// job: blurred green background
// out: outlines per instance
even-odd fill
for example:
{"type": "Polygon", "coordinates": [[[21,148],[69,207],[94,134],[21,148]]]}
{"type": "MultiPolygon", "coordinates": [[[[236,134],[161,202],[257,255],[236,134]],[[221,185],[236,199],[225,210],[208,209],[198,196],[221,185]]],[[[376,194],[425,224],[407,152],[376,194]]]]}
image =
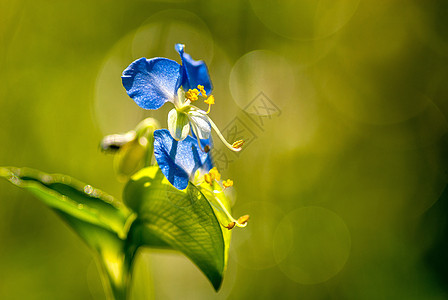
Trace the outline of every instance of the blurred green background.
{"type": "MultiPolygon", "coordinates": [[[[246,229],[234,229],[228,269],[221,291],[217,293],[193,264],[180,254],[152,251],[142,252],[135,269],[133,299],[448,299],[448,192],[445,188],[447,180],[448,112],[448,3],[444,1],[303,0],[297,1],[187,1],[50,1],[0,0],[0,165],[37,168],[49,173],[68,174],[119,197],[123,184],[115,179],[111,157],[100,153],[98,146],[103,135],[128,131],[146,116],[153,116],[165,124],[169,105],[156,112],[142,111],[125,93],[120,76],[126,65],[140,57],[161,56],[179,60],[174,48],[176,42],[185,43],[188,54],[207,62],[215,88],[216,104],[210,113],[213,119],[229,136],[236,132],[250,141],[239,156],[229,153],[216,141],[221,173],[235,182],[235,216],[250,213],[252,219],[246,229]],[[272,110],[262,109],[266,103],[272,110]]],[[[95,262],[89,250],[74,233],[37,199],[4,181],[0,181],[0,299],[103,299],[104,295],[95,262]]]]}

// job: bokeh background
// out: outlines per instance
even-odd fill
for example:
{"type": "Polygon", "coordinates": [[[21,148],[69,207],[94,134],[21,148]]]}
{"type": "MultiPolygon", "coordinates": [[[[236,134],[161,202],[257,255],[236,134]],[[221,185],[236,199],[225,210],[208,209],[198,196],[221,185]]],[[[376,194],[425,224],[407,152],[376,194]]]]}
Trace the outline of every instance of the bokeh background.
{"type": "MultiPolygon", "coordinates": [[[[174,48],[175,42],[183,42],[193,58],[207,61],[215,88],[216,103],[210,115],[228,137],[239,135],[248,140],[247,147],[238,156],[228,152],[216,141],[215,157],[223,175],[235,181],[235,215],[250,213],[251,219],[247,229],[234,229],[228,269],[222,289],[217,294],[200,271],[185,257],[172,252],[142,251],[136,266],[132,299],[448,299],[448,195],[447,184],[448,108],[448,3],[444,1],[305,0],[293,1],[252,0],[248,1],[104,1],[0,0],[0,165],[38,168],[46,172],[68,174],[119,197],[123,184],[116,180],[111,157],[100,152],[98,146],[103,135],[131,130],[143,117],[153,116],[165,124],[168,106],[156,112],[143,111],[125,94],[120,78],[122,70],[136,58],[161,56],[179,60],[174,48]]],[[[105,299],[95,262],[88,248],[55,214],[33,197],[4,181],[0,181],[0,299],[105,299]]]]}

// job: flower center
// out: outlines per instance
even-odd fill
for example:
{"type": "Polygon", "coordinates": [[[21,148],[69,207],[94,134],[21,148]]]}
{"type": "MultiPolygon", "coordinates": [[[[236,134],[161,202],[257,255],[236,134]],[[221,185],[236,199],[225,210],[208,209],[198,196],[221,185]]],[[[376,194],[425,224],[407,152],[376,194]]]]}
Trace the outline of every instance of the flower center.
{"type": "Polygon", "coordinates": [[[206,113],[207,114],[209,113],[211,109],[211,104],[212,106],[215,102],[214,95],[210,95],[207,99],[207,94],[204,88],[204,86],[198,84],[197,89],[189,89],[189,90],[185,92],[185,99],[190,101],[190,103],[194,102],[198,100],[200,95],[204,98],[204,102],[209,105],[208,109],[206,113]]]}
{"type": "Polygon", "coordinates": [[[194,89],[190,89],[185,92],[182,88],[179,88],[178,94],[174,101],[175,109],[180,113],[186,114],[190,122],[191,128],[198,139],[198,143],[200,147],[204,152],[208,152],[211,148],[207,145],[203,149],[199,139],[200,128],[203,128],[203,124],[196,124],[198,117],[208,123],[225,145],[231,150],[237,152],[241,150],[244,143],[244,140],[237,140],[232,144],[228,143],[214,122],[212,121],[208,115],[213,104],[215,104],[215,99],[213,95],[207,95],[203,85],[199,85],[194,89]],[[208,109],[206,112],[191,104],[199,99],[199,96],[203,98],[205,103],[208,104],[208,109]]]}
{"type": "Polygon", "coordinates": [[[186,92],[185,93],[185,97],[186,99],[191,101],[192,102],[196,101],[197,99],[198,101],[198,95],[200,94],[199,90],[195,89],[190,89],[186,92]]]}

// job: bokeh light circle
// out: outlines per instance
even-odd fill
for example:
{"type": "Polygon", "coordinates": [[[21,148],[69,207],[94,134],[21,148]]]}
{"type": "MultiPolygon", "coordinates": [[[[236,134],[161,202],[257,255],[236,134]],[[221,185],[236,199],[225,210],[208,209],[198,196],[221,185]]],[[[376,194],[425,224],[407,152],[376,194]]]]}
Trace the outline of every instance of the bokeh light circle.
{"type": "Polygon", "coordinates": [[[98,74],[96,82],[95,93],[94,111],[95,115],[94,120],[96,120],[102,133],[105,134],[124,132],[134,128],[139,121],[144,118],[144,110],[139,107],[127,96],[126,92],[121,83],[121,75],[123,71],[132,60],[128,45],[131,43],[133,35],[127,35],[115,45],[107,56],[98,74]]]}
{"type": "Polygon", "coordinates": [[[349,257],[351,246],[351,237],[348,229],[345,223],[338,215],[331,211],[320,207],[311,206],[296,209],[287,215],[279,224],[275,233],[274,242],[274,254],[276,259],[279,263],[279,267],[284,274],[294,281],[303,284],[315,284],[327,281],[341,271],[349,257]]]}
{"type": "Polygon", "coordinates": [[[278,2],[266,0],[250,0],[253,10],[263,24],[276,33],[284,37],[300,40],[313,40],[327,37],[335,33],[345,26],[352,17],[358,8],[359,0],[342,0],[338,1],[324,0],[317,1],[309,0],[297,1],[291,0],[278,2]]]}
{"type": "Polygon", "coordinates": [[[422,95],[422,101],[425,101],[426,105],[418,114],[404,121],[390,124],[381,125],[357,124],[355,131],[361,136],[368,138],[369,142],[377,147],[385,149],[394,149],[399,151],[434,146],[448,133],[448,123],[443,113],[437,105],[428,97],[422,95]]]}
{"type": "Polygon", "coordinates": [[[386,96],[379,93],[382,87],[367,86],[372,84],[366,82],[360,83],[349,77],[329,71],[329,72],[321,77],[324,95],[324,97],[338,112],[352,120],[364,123],[381,125],[402,122],[420,113],[428,104],[427,98],[422,93],[415,93],[409,96],[405,104],[395,99],[388,95],[386,96]]]}
{"type": "Polygon", "coordinates": [[[180,64],[180,59],[178,55],[174,50],[175,43],[182,43],[186,45],[185,50],[187,53],[191,54],[194,59],[208,62],[212,61],[214,52],[214,43],[210,32],[206,24],[196,15],[188,11],[182,10],[166,10],[153,15],[147,19],[141,27],[137,29],[132,44],[132,54],[134,58],[163,56],[178,61],[180,64]]]}
{"type": "Polygon", "coordinates": [[[264,50],[255,50],[244,55],[236,62],[231,71],[229,82],[230,90],[233,98],[240,108],[260,115],[266,115],[277,112],[274,110],[259,110],[258,113],[250,109],[252,104],[261,96],[281,110],[285,102],[289,102],[295,94],[295,77],[292,64],[282,57],[270,51],[264,50]]]}

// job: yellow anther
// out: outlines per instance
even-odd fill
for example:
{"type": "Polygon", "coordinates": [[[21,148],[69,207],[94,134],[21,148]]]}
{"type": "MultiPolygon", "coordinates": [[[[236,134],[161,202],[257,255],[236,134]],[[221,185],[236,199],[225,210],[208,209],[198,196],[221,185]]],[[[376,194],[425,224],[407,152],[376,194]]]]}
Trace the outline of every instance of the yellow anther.
{"type": "Polygon", "coordinates": [[[215,100],[213,95],[211,95],[205,100],[204,101],[205,103],[211,105],[215,104],[215,100]]]}
{"type": "Polygon", "coordinates": [[[242,225],[243,225],[247,223],[249,219],[249,215],[243,215],[245,216],[241,216],[238,220],[238,223],[242,225]]]}
{"type": "Polygon", "coordinates": [[[221,175],[217,169],[218,168],[214,167],[209,171],[209,173],[213,179],[215,179],[219,181],[221,179],[221,175]]]}
{"type": "Polygon", "coordinates": [[[235,141],[232,145],[232,147],[236,149],[240,149],[243,145],[244,144],[244,140],[237,140],[239,141],[235,141]]]}
{"type": "Polygon", "coordinates": [[[202,95],[203,97],[207,97],[206,90],[205,92],[204,86],[200,85],[197,86],[197,87],[202,95]]]}
{"type": "Polygon", "coordinates": [[[227,188],[233,186],[233,181],[230,179],[228,179],[222,182],[224,188],[227,188]]]}
{"type": "Polygon", "coordinates": [[[229,230],[233,229],[235,227],[236,223],[234,222],[230,222],[227,226],[223,226],[229,230]]]}
{"type": "Polygon", "coordinates": [[[200,92],[196,89],[189,89],[185,94],[185,98],[191,101],[192,102],[196,101],[197,99],[198,101],[198,96],[200,92]]]}
{"type": "Polygon", "coordinates": [[[212,185],[215,180],[219,181],[221,179],[221,175],[218,171],[216,167],[213,167],[208,173],[204,175],[204,181],[211,185],[212,185]]]}
{"type": "Polygon", "coordinates": [[[205,182],[206,182],[211,185],[213,181],[212,177],[211,175],[207,173],[207,174],[204,175],[204,178],[205,182]]]}

